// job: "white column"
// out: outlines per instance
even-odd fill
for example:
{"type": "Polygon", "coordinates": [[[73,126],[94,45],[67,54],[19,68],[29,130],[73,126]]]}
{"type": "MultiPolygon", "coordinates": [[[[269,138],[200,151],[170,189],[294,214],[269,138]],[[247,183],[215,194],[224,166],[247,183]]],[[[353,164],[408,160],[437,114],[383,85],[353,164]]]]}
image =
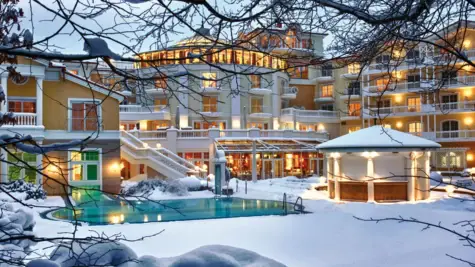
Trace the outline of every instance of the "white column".
{"type": "Polygon", "coordinates": [[[372,158],[370,156],[367,160],[367,177],[372,180],[368,181],[368,202],[372,202],[376,201],[374,199],[374,163],[372,158]]]}
{"type": "MultiPolygon", "coordinates": [[[[283,88],[282,87],[280,91],[279,85],[282,83],[279,83],[278,74],[273,72],[272,77],[272,83],[273,81],[272,88],[272,94],[271,98],[272,108],[272,114],[273,122],[274,124],[276,119],[280,118],[281,102],[281,90],[283,90],[283,88]]],[[[276,128],[273,124],[273,129],[277,129],[276,128]]]]}
{"type": "MultiPolygon", "coordinates": [[[[179,92],[178,96],[180,100],[179,108],[180,116],[180,127],[185,127],[189,126],[189,113],[188,109],[189,101],[189,96],[190,90],[187,88],[190,86],[188,82],[189,78],[189,76],[181,76],[179,79],[180,84],[179,87],[179,92]]],[[[187,72],[187,70],[183,67],[182,67],[178,69],[181,72],[187,72]]],[[[176,110],[172,110],[173,113],[176,110]]]]}
{"type": "MultiPolygon", "coordinates": [[[[43,162],[42,164],[43,158],[43,154],[38,154],[36,157],[36,164],[37,170],[39,170],[41,173],[38,173],[36,175],[36,180],[37,184],[42,184],[42,178],[43,178],[42,174],[40,174],[43,173],[47,170],[43,169],[43,162]]],[[[36,142],[40,145],[42,145],[42,141],[38,141],[36,142]]]]}
{"type": "MultiPolygon", "coordinates": [[[[4,161],[3,160],[0,164],[1,172],[1,182],[3,183],[8,182],[8,178],[7,173],[8,175],[7,168],[7,163],[4,161]]],[[[3,158],[6,159],[8,155],[6,151],[4,149],[0,149],[0,153],[3,158]]]]}
{"type": "Polygon", "coordinates": [[[257,167],[256,150],[256,141],[253,140],[252,143],[252,180],[253,182],[257,182],[257,167]]]}
{"type": "MultiPolygon", "coordinates": [[[[245,125],[241,125],[241,116],[245,115],[241,113],[242,108],[241,105],[241,97],[239,93],[240,89],[240,75],[234,75],[232,78],[230,87],[231,89],[231,117],[232,121],[231,125],[232,129],[245,129],[246,127],[245,125]]],[[[245,105],[250,107],[246,111],[249,112],[251,107],[249,105],[245,105]]]]}
{"type": "MultiPolygon", "coordinates": [[[[340,156],[338,155],[334,155],[333,160],[334,163],[333,174],[335,186],[335,200],[338,201],[340,200],[340,186],[339,182],[341,173],[340,170],[340,156]]],[[[334,153],[337,154],[339,153],[334,153]]]]}
{"type": "Polygon", "coordinates": [[[415,177],[417,174],[417,158],[415,155],[411,155],[410,159],[411,161],[411,172],[409,177],[408,178],[408,188],[407,186],[408,194],[408,201],[415,201],[415,177]]]}
{"type": "Polygon", "coordinates": [[[331,164],[333,163],[333,159],[327,154],[325,156],[326,165],[326,169],[324,173],[325,176],[326,174],[328,188],[327,190],[328,194],[328,198],[330,198],[330,190],[329,186],[330,180],[333,180],[333,175],[331,171],[331,164]]]}
{"type": "Polygon", "coordinates": [[[37,76],[39,77],[36,77],[36,119],[36,125],[40,126],[43,125],[43,77],[41,76],[37,76]]]}
{"type": "Polygon", "coordinates": [[[7,112],[8,110],[8,98],[7,100],[8,94],[7,86],[8,82],[8,76],[2,75],[1,78],[1,85],[3,89],[3,91],[5,95],[5,102],[2,103],[0,108],[1,112],[7,112]]]}
{"type": "Polygon", "coordinates": [[[427,174],[427,178],[425,178],[423,183],[424,185],[423,199],[428,199],[430,196],[430,178],[429,180],[430,172],[430,164],[431,152],[426,152],[425,155],[425,165],[424,172],[426,176],[427,174]]]}

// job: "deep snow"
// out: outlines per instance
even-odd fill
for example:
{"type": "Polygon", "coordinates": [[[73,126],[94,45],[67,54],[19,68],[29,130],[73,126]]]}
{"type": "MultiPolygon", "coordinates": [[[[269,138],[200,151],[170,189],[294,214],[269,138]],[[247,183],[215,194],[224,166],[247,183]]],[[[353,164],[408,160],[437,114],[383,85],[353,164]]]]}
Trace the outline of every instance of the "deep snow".
{"type": "MultiPolygon", "coordinates": [[[[417,203],[377,204],[365,203],[337,203],[327,200],[326,192],[306,190],[321,181],[317,178],[300,181],[293,178],[264,180],[256,183],[248,182],[248,194],[244,193],[244,182],[240,181],[237,196],[242,197],[268,199],[281,199],[285,191],[291,200],[300,195],[305,199],[303,203],[312,214],[280,216],[271,216],[176,222],[98,226],[83,226],[79,228],[79,236],[91,235],[93,231],[110,235],[120,233],[131,239],[165,230],[162,234],[140,241],[127,243],[139,256],[150,255],[157,257],[174,257],[206,245],[226,245],[250,250],[291,267],[308,266],[366,266],[434,266],[468,266],[446,256],[446,253],[473,261],[475,257],[473,249],[467,248],[455,236],[437,229],[422,230],[420,225],[393,222],[375,223],[358,221],[353,217],[376,218],[404,216],[437,223],[441,221],[443,225],[463,232],[462,227],[451,224],[460,220],[473,219],[475,203],[470,201],[464,202],[454,199],[448,198],[446,194],[433,192],[430,200],[417,203]]],[[[41,236],[56,236],[63,232],[73,230],[73,225],[63,222],[43,219],[35,212],[36,221],[35,232],[41,236]]],[[[60,205],[62,200],[57,198],[49,198],[43,202],[45,206],[60,205]]],[[[212,193],[206,192],[191,192],[189,197],[212,197],[212,193]]],[[[40,244],[36,247],[41,254],[43,248],[49,253],[48,244],[40,244]]],[[[231,180],[230,186],[235,187],[235,180],[231,180]]]]}

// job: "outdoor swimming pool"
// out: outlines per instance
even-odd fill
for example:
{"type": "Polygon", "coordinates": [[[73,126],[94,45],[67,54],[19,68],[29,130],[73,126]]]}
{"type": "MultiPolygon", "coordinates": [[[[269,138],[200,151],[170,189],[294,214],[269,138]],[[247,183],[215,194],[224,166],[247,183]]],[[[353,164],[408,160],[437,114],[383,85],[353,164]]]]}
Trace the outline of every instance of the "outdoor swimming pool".
{"type": "Polygon", "coordinates": [[[101,196],[91,201],[89,200],[80,202],[76,201],[75,212],[69,208],[63,208],[50,212],[46,217],[62,220],[74,220],[74,212],[76,215],[76,219],[81,222],[85,222],[91,225],[98,225],[128,223],[160,222],[173,221],[193,220],[255,216],[274,215],[297,214],[302,212],[294,210],[294,204],[286,203],[287,212],[284,209],[282,201],[263,200],[235,198],[213,198],[191,199],[162,200],[158,202],[152,201],[120,201],[101,196]]]}

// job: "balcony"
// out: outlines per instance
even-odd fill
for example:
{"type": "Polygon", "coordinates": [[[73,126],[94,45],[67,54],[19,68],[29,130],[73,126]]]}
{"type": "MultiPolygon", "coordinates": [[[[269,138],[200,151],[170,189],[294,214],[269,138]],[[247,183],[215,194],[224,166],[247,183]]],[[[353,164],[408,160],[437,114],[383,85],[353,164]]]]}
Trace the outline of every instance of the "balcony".
{"type": "Polygon", "coordinates": [[[283,88],[283,93],[282,91],[281,98],[284,99],[296,99],[298,92],[298,88],[294,87],[287,87],[283,88]]]}
{"type": "Polygon", "coordinates": [[[201,86],[200,88],[200,92],[203,93],[219,93],[221,88],[217,87],[218,86],[214,87],[205,87],[201,86]]]}
{"type": "Polygon", "coordinates": [[[281,122],[293,122],[295,118],[295,121],[301,123],[309,123],[330,122],[339,122],[339,112],[335,111],[319,110],[302,110],[291,108],[281,109],[281,122]]]}
{"type": "Polygon", "coordinates": [[[170,115],[170,111],[168,107],[164,105],[151,106],[131,105],[120,105],[119,108],[120,120],[123,121],[151,120],[169,120],[171,119],[170,115]]]}
{"type": "Polygon", "coordinates": [[[364,118],[372,118],[376,117],[383,118],[391,116],[412,116],[419,115],[422,113],[434,112],[435,109],[430,105],[423,104],[423,105],[402,106],[380,107],[371,107],[364,110],[364,118]]]}
{"type": "Polygon", "coordinates": [[[435,82],[435,86],[438,86],[448,88],[453,88],[469,86],[474,86],[475,84],[475,76],[457,76],[459,77],[443,78],[440,80],[435,82]]]}
{"type": "Polygon", "coordinates": [[[341,95],[340,93],[340,99],[357,99],[361,97],[361,92],[360,88],[345,88],[342,93],[341,95]]]}
{"type": "Polygon", "coordinates": [[[435,110],[442,113],[454,112],[458,112],[475,111],[475,101],[465,101],[461,102],[452,102],[436,104],[435,106],[435,110]]]}
{"type": "Polygon", "coordinates": [[[251,88],[249,91],[250,94],[257,95],[268,95],[272,94],[272,90],[267,88],[251,88]]]}
{"type": "Polygon", "coordinates": [[[206,117],[218,117],[222,116],[222,111],[221,113],[218,109],[218,105],[214,104],[203,104],[202,111],[198,112],[202,115],[206,117]]]}
{"type": "Polygon", "coordinates": [[[365,87],[364,88],[364,93],[377,95],[388,94],[396,93],[411,92],[416,92],[421,90],[421,82],[397,82],[393,83],[378,85],[372,85],[365,87]]]}
{"type": "Polygon", "coordinates": [[[166,94],[166,89],[162,88],[151,87],[147,87],[146,86],[145,91],[148,95],[155,96],[165,96],[166,94]]]}
{"type": "Polygon", "coordinates": [[[355,110],[349,111],[341,111],[340,118],[340,120],[344,121],[349,120],[356,120],[360,119],[361,115],[361,110],[359,109],[355,110]]]}
{"type": "Polygon", "coordinates": [[[327,102],[334,101],[333,97],[333,93],[327,92],[324,93],[320,92],[317,91],[316,97],[314,98],[314,102],[327,102]]]}
{"type": "Polygon", "coordinates": [[[317,82],[330,82],[334,81],[333,72],[333,70],[331,69],[324,70],[326,69],[320,71],[320,76],[314,79],[317,82]]]}
{"type": "Polygon", "coordinates": [[[410,133],[431,140],[438,142],[452,142],[457,141],[455,142],[466,141],[475,141],[475,130],[456,130],[452,131],[447,131],[425,132],[420,132],[410,133]]]}
{"type": "Polygon", "coordinates": [[[260,118],[262,119],[271,118],[272,116],[271,108],[268,106],[251,106],[249,113],[249,117],[252,118],[260,118]]]}

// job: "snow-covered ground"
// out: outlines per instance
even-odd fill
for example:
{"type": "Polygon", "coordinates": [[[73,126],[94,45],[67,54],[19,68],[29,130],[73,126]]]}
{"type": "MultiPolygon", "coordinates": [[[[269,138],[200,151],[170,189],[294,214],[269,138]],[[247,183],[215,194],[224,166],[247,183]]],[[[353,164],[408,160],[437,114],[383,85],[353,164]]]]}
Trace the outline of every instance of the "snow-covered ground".
{"type": "MultiPolygon", "coordinates": [[[[373,223],[356,220],[354,216],[366,218],[378,218],[404,216],[435,223],[440,221],[447,227],[462,231],[462,227],[451,225],[460,220],[473,219],[475,208],[475,202],[462,202],[447,197],[445,193],[433,193],[430,200],[415,204],[406,203],[390,204],[346,203],[337,203],[327,200],[325,191],[306,190],[319,182],[318,178],[302,180],[290,178],[265,180],[256,183],[248,182],[248,194],[244,193],[244,182],[240,181],[236,196],[241,197],[267,199],[281,199],[285,191],[291,200],[302,195],[307,210],[313,213],[301,215],[251,217],[200,221],[180,221],[176,222],[98,226],[83,226],[79,228],[79,236],[91,235],[95,232],[111,235],[120,233],[131,239],[165,230],[159,235],[128,244],[139,256],[148,255],[159,257],[170,257],[177,256],[202,246],[215,244],[226,245],[247,249],[276,260],[290,267],[307,266],[366,266],[468,266],[445,256],[449,254],[475,262],[475,254],[473,250],[464,246],[455,236],[437,229],[430,229],[423,231],[421,225],[390,222],[373,223]]],[[[37,221],[35,232],[42,236],[56,236],[73,229],[72,225],[65,222],[53,221],[40,218],[39,213],[34,213],[37,221]]],[[[47,207],[63,205],[61,199],[52,197],[41,203],[47,207]]],[[[213,197],[211,192],[191,192],[187,197],[213,197]]],[[[47,244],[37,245],[38,252],[46,248],[47,244]]],[[[233,179],[229,186],[235,188],[236,183],[233,179]]]]}

